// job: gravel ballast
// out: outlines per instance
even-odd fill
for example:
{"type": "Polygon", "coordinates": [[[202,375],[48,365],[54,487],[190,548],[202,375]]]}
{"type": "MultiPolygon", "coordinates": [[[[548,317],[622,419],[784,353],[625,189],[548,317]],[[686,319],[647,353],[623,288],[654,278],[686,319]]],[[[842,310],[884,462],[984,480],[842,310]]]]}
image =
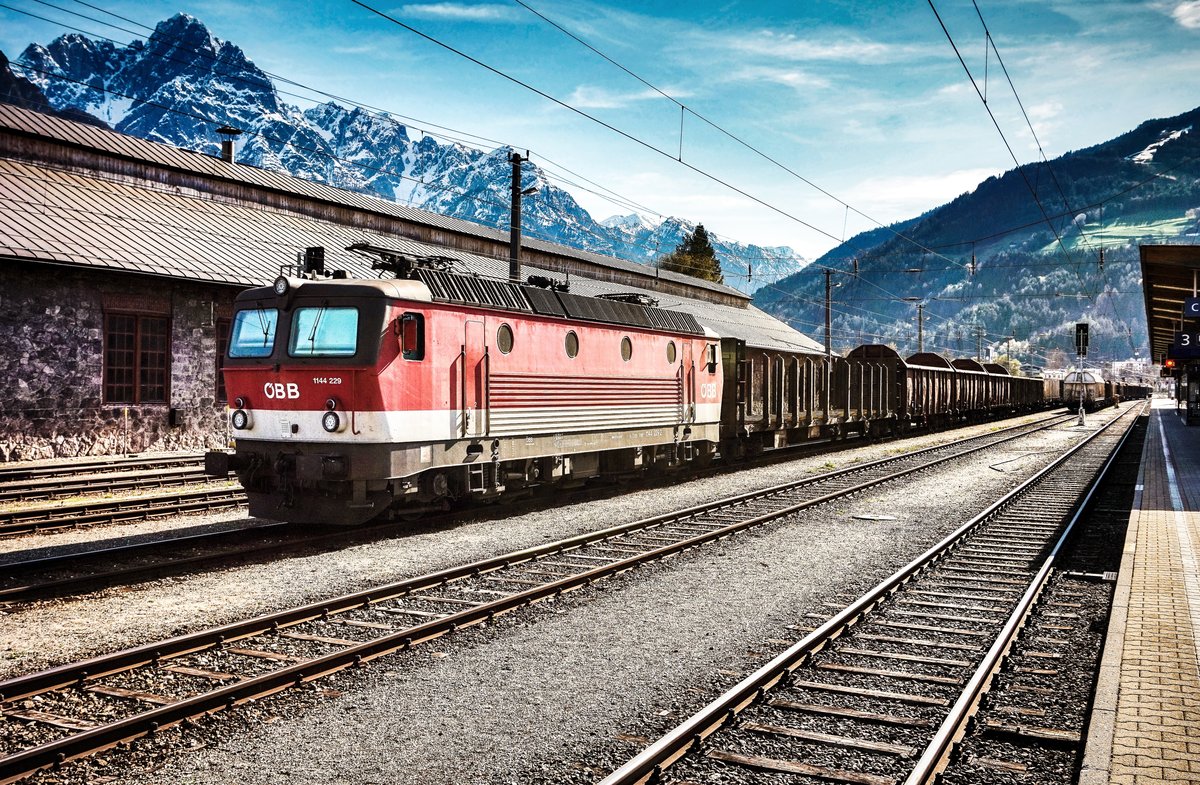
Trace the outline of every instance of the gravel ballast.
{"type": "MultiPolygon", "coordinates": [[[[1109,417],[1092,416],[1087,429],[1065,426],[976,458],[955,469],[927,472],[896,485],[820,508],[498,621],[493,628],[464,632],[217,718],[191,729],[136,746],[133,754],[113,753],[98,771],[95,763],[70,766],[43,781],[79,781],[85,771],[122,772],[122,782],[407,782],[412,783],[593,782],[640,748],[624,738],[655,738],[802,635],[790,627],[814,625],[812,614],[827,615],[911,559],[1051,459],[1052,455],[1109,417]],[[202,748],[178,755],[153,772],[158,745],[202,748]],[[857,520],[859,514],[895,516],[895,520],[857,520]]],[[[117,589],[75,600],[42,603],[0,618],[0,669],[8,676],[186,630],[209,626],[631,520],[862,460],[880,458],[902,447],[888,442],[831,456],[806,459],[497,521],[479,521],[330,553],[117,589]]],[[[904,448],[950,438],[943,434],[904,443],[904,448]]]]}

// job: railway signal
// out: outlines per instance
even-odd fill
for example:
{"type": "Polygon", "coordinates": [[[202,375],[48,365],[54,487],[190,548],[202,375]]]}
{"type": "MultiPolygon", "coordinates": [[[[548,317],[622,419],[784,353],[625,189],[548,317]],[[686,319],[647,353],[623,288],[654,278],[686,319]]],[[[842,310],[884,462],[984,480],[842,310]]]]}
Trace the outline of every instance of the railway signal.
{"type": "MultiPolygon", "coordinates": [[[[1089,338],[1089,323],[1076,323],[1075,340],[1078,358],[1079,380],[1083,382],[1083,361],[1087,354],[1089,338]]],[[[1078,414],[1078,423],[1081,427],[1086,425],[1086,420],[1084,404],[1084,384],[1079,384],[1080,392],[1080,400],[1078,414]]]]}

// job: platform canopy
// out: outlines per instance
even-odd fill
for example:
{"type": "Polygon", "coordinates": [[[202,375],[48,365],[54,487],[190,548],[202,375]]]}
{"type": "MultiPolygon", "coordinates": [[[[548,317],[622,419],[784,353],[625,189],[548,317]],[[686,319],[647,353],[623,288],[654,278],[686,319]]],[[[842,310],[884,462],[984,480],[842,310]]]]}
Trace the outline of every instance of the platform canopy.
{"type": "MultiPolygon", "coordinates": [[[[1184,327],[1182,320],[1185,302],[1200,293],[1200,245],[1142,245],[1140,249],[1142,279],[1152,361],[1161,363],[1168,355],[1177,334],[1184,327]]],[[[1200,330],[1200,321],[1188,321],[1186,330],[1200,330]]]]}

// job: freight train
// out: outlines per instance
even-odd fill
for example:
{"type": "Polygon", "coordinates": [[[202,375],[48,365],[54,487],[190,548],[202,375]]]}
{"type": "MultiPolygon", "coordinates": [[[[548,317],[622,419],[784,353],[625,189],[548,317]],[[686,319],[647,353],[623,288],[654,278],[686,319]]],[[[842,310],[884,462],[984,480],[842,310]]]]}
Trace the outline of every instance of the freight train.
{"type": "Polygon", "coordinates": [[[1152,391],[1148,386],[1104,380],[1100,371],[1096,369],[1072,369],[1061,379],[1045,379],[1044,397],[1048,402],[1064,405],[1072,409],[1077,409],[1082,406],[1086,411],[1093,411],[1127,400],[1150,398],[1152,391]]]}
{"type": "Polygon", "coordinates": [[[383,255],[377,266],[397,274],[386,281],[282,275],[270,286],[247,290],[237,297],[223,370],[235,449],[206,454],[207,471],[220,477],[235,470],[248,495],[250,515],[302,523],[358,524],[384,515],[413,516],[467,498],[487,499],[544,486],[708,463],[719,453],[725,460],[793,444],[856,434],[870,438],[1035,410],[1044,404],[1040,380],[1011,377],[1002,367],[920,353],[904,360],[891,348],[868,344],[842,357],[758,348],[703,327],[690,313],[661,308],[644,294],[582,296],[543,276],[521,283],[458,274],[432,260],[383,255]]]}

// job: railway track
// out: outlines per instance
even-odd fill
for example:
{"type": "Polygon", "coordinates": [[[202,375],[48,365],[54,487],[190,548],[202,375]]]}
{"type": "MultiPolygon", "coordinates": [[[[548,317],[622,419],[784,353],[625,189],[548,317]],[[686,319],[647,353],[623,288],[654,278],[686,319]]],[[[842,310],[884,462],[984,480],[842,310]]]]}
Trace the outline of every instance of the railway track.
{"type": "Polygon", "coordinates": [[[1097,680],[1114,588],[1137,484],[1148,418],[1141,417],[1109,472],[1059,563],[1040,602],[1034,610],[995,680],[942,778],[944,785],[1002,785],[1015,777],[1042,785],[1071,785],[1077,780],[1097,680]]]}
{"type": "Polygon", "coordinates": [[[203,455],[199,453],[188,453],[157,456],[114,456],[91,459],[40,463],[21,463],[0,465],[0,488],[16,484],[60,480],[68,482],[79,474],[98,475],[132,471],[189,467],[203,467],[203,455]]]}
{"type": "MultiPolygon", "coordinates": [[[[227,509],[245,505],[245,494],[240,488],[226,490],[203,472],[203,455],[185,454],[155,457],[121,456],[79,462],[0,467],[0,523],[0,537],[61,529],[162,518],[174,514],[227,509]],[[67,503],[36,505],[33,501],[102,494],[128,494],[118,498],[86,498],[67,503]],[[161,487],[179,487],[179,491],[135,496],[128,492],[161,487]]],[[[778,450],[746,461],[723,464],[697,473],[737,470],[759,462],[789,459],[815,452],[835,452],[860,446],[861,439],[853,438],[833,442],[819,441],[778,450]]]]}
{"type": "MultiPolygon", "coordinates": [[[[197,567],[219,561],[226,564],[231,557],[244,558],[260,554],[269,554],[297,544],[297,540],[286,536],[292,527],[282,523],[270,523],[214,532],[196,533],[147,542],[102,547],[62,554],[49,555],[0,563],[0,606],[11,606],[32,599],[98,585],[110,585],[118,581],[127,583],[173,571],[197,567]]],[[[326,532],[319,538],[310,537],[300,541],[306,543],[335,537],[333,533],[326,532]]],[[[342,542],[347,538],[338,532],[342,542]]]]}
{"type": "Polygon", "coordinates": [[[0,783],[13,782],[35,772],[130,741],[190,719],[221,711],[474,625],[488,623],[506,613],[794,513],[1069,421],[1065,417],[1008,429],[731,498],[341,597],[173,638],[0,682],[0,704],[7,741],[0,751],[0,783]]]}
{"type": "Polygon", "coordinates": [[[639,783],[729,781],[754,782],[756,776],[799,775],[859,785],[911,785],[934,782],[942,772],[1051,575],[1056,557],[1142,407],[1137,405],[813,631],[603,780],[601,785],[631,785],[639,783]]]}
{"type": "Polygon", "coordinates": [[[0,503],[29,502],[37,500],[48,500],[87,494],[169,487],[206,482],[212,479],[206,475],[202,464],[188,464],[154,469],[127,469],[98,473],[89,473],[86,469],[79,472],[55,476],[0,482],[0,503]]]}
{"type": "Polygon", "coordinates": [[[70,503],[13,507],[0,512],[0,536],[10,536],[40,531],[155,519],[186,513],[236,508],[245,504],[245,495],[242,489],[226,481],[200,486],[185,486],[175,490],[165,492],[108,498],[92,498],[70,503]]]}

